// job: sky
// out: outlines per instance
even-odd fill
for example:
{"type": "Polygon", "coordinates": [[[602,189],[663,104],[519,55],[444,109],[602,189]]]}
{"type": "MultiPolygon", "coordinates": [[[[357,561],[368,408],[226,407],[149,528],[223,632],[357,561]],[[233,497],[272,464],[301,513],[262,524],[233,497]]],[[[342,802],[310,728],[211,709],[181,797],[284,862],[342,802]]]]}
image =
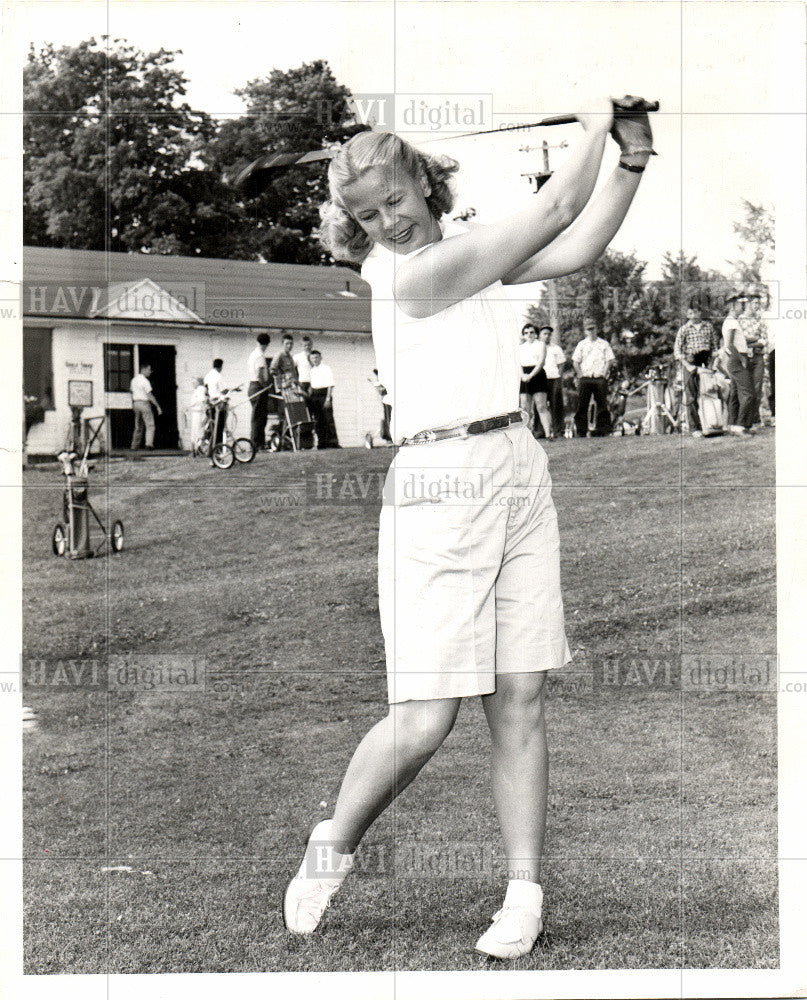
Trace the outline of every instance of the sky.
{"type": "MultiPolygon", "coordinates": [[[[176,61],[188,79],[188,103],[215,116],[239,114],[244,103],[232,93],[249,80],[320,58],[328,60],[338,81],[366,99],[396,93],[398,114],[424,100],[434,116],[444,106],[477,109],[473,122],[487,128],[526,122],[584,107],[592,95],[633,93],[661,101],[661,111],[653,117],[656,150],[626,223],[611,245],[648,261],[648,276],[657,278],[663,253],[683,249],[705,266],[726,270],[726,261],[739,256],[732,223],[740,218],[742,198],[776,208],[777,192],[772,166],[783,150],[776,140],[785,119],[805,111],[801,4],[785,2],[664,2],[441,0],[424,3],[413,0],[248,0],[141,0],[137,3],[51,0],[27,0],[12,6],[16,36],[22,44],[72,44],[94,35],[125,39],[145,50],[182,49],[176,61]]],[[[460,163],[457,208],[475,207],[479,220],[490,220],[515,209],[531,197],[530,183],[522,174],[541,169],[542,155],[536,148],[544,138],[554,147],[576,141],[578,125],[460,139],[445,124],[412,129],[397,121],[403,135],[427,149],[453,155],[460,163]]],[[[550,166],[557,167],[569,146],[550,149],[550,166]]],[[[605,166],[616,163],[616,146],[609,142],[605,166]]]]}

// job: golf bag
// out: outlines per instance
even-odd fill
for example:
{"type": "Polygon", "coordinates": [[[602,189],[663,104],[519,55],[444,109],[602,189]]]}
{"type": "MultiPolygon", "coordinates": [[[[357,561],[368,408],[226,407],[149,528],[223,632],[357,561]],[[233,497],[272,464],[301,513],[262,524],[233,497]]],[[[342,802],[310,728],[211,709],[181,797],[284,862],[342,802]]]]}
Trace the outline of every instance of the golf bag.
{"type": "Polygon", "coordinates": [[[702,432],[704,436],[711,436],[724,433],[726,429],[726,414],[723,400],[721,396],[719,378],[714,372],[707,370],[701,370],[699,377],[699,392],[698,409],[702,432]]]}

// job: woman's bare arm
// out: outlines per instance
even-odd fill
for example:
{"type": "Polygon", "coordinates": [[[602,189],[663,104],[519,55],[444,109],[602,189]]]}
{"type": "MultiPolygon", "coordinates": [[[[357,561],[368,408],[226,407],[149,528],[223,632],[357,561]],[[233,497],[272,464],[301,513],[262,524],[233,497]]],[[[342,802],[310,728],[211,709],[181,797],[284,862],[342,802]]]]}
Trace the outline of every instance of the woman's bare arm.
{"type": "Polygon", "coordinates": [[[394,292],[399,307],[410,316],[421,318],[432,315],[496,282],[550,243],[577,218],[592,194],[600,168],[605,143],[611,124],[612,105],[609,98],[607,112],[604,108],[596,114],[579,116],[586,130],[582,139],[564,164],[552,176],[529,206],[497,223],[476,227],[469,232],[433,244],[401,265],[396,276],[394,292]]]}
{"type": "Polygon", "coordinates": [[[558,236],[554,241],[507,274],[502,280],[504,284],[516,284],[548,279],[570,274],[596,261],[601,255],[619,230],[636,193],[642,175],[617,167],[600,192],[592,201],[573,226],[558,236]]]}

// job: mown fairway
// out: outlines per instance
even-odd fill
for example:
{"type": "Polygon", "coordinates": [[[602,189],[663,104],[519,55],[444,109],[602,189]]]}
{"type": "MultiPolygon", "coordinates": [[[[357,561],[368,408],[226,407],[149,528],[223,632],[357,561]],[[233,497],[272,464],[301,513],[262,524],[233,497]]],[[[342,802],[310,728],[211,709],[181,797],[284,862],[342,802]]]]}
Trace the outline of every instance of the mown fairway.
{"type": "MultiPolygon", "coordinates": [[[[360,735],[386,710],[386,688],[376,602],[377,485],[391,455],[389,451],[259,456],[252,465],[222,472],[186,458],[114,463],[95,475],[93,499],[125,520],[127,549],[119,556],[74,563],[50,555],[50,534],[61,508],[61,483],[53,466],[25,474],[25,700],[39,720],[25,738],[26,973],[175,972],[486,968],[472,946],[500,904],[504,881],[487,772],[487,730],[479,703],[467,702],[445,747],[367,836],[358,867],[312,940],[290,940],[280,923],[279,902],[312,824],[330,813],[342,772],[360,735]],[[155,668],[196,658],[198,689],[147,690],[109,684],[104,665],[113,656],[155,668]],[[336,475],[340,502],[318,502],[324,475],[336,475]]],[[[510,965],[523,970],[778,966],[776,846],[776,690],[731,690],[681,683],[681,656],[723,656],[751,666],[776,652],[774,439],[771,430],[749,441],[646,438],[557,441],[548,444],[561,530],[565,600],[573,666],[552,680],[548,710],[552,767],[545,887],[547,928],[533,954],[510,965]]]]}

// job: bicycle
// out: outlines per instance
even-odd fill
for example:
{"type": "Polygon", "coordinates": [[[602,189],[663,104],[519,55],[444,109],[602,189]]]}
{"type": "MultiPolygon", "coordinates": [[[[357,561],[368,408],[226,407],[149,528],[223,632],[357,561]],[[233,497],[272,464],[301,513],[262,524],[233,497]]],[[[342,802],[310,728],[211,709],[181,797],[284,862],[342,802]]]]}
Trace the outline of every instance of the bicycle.
{"type": "Polygon", "coordinates": [[[206,456],[214,466],[221,469],[230,469],[236,460],[245,465],[252,461],[255,455],[254,443],[247,437],[236,437],[234,432],[237,428],[237,418],[229,407],[229,397],[241,387],[223,392],[222,400],[209,404],[201,437],[194,443],[193,454],[206,456]],[[216,442],[221,427],[221,440],[216,442]]]}

